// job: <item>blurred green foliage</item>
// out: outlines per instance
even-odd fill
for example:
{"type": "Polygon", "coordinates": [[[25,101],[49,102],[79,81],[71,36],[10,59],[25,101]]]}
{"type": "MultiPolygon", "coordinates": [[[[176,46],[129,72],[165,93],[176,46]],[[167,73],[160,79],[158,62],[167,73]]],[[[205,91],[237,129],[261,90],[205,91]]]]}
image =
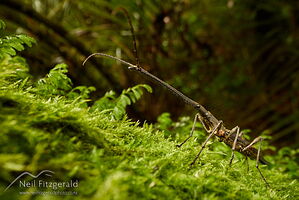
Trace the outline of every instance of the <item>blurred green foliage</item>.
{"type": "MultiPolygon", "coordinates": [[[[187,167],[196,154],[202,141],[207,137],[199,125],[194,138],[187,143],[180,149],[175,146],[189,134],[192,122],[188,117],[183,117],[177,122],[173,121],[167,113],[160,116],[155,127],[146,123],[142,124],[130,121],[125,115],[119,119],[111,111],[109,101],[99,101],[94,104],[95,108],[86,104],[90,99],[89,94],[93,89],[83,86],[72,89],[72,83],[67,74],[67,65],[58,63],[41,81],[35,82],[28,72],[28,66],[23,58],[6,54],[0,57],[0,193],[0,199],[43,199],[47,198],[66,199],[195,199],[298,199],[298,150],[287,148],[281,149],[276,156],[266,156],[273,165],[261,167],[264,174],[271,185],[271,189],[266,187],[254,166],[254,161],[249,162],[250,170],[248,171],[242,155],[237,154],[232,167],[228,167],[228,158],[232,150],[222,143],[218,142],[209,143],[197,164],[192,168],[187,167]],[[45,169],[54,171],[54,181],[60,181],[79,180],[79,187],[71,190],[77,192],[77,196],[63,196],[33,195],[42,189],[37,187],[23,188],[14,185],[4,192],[5,188],[20,174],[25,171],[36,174],[45,169]],[[26,195],[20,195],[22,191],[30,192],[26,195]]],[[[107,93],[104,98],[111,96],[113,100],[121,101],[123,94],[128,98],[122,106],[136,102],[141,96],[142,87],[151,92],[149,86],[141,85],[126,90],[117,98],[113,92],[107,93]]],[[[61,191],[69,191],[67,187],[61,191]]]]}

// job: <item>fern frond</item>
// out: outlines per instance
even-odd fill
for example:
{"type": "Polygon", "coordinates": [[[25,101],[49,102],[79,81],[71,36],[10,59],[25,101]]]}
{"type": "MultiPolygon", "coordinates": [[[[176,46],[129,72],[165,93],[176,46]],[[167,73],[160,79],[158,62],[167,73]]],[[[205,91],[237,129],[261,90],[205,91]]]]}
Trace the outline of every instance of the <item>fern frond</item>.
{"type": "Polygon", "coordinates": [[[144,84],[140,84],[135,86],[134,87],[123,90],[122,94],[116,99],[116,104],[113,110],[113,111],[112,115],[117,119],[121,119],[125,114],[125,110],[128,105],[130,105],[140,99],[143,94],[143,89],[151,93],[152,92],[152,88],[148,85],[144,84]]]}
{"type": "MultiPolygon", "coordinates": [[[[21,51],[25,49],[25,45],[29,46],[29,47],[33,46],[31,45],[37,42],[32,38],[28,36],[21,34],[23,35],[18,35],[8,36],[1,38],[0,39],[0,59],[2,59],[5,55],[14,56],[16,55],[16,51],[21,51]]],[[[1,30],[5,29],[6,25],[5,25],[4,21],[0,20],[0,30],[1,30]]]]}
{"type": "Polygon", "coordinates": [[[114,104],[113,100],[115,100],[116,96],[115,92],[111,90],[111,91],[106,92],[104,96],[95,102],[91,108],[90,111],[94,111],[96,110],[100,111],[112,109],[114,104]]]}
{"type": "Polygon", "coordinates": [[[50,94],[53,95],[66,95],[72,88],[72,83],[70,79],[66,74],[68,72],[66,64],[58,64],[51,70],[50,71],[46,78],[43,78],[38,81],[37,86],[37,92],[41,95],[46,96],[50,94]]]}
{"type": "MultiPolygon", "coordinates": [[[[31,45],[36,42],[34,39],[28,36],[24,35],[16,35],[14,36],[7,36],[3,38],[0,38],[0,56],[2,57],[5,55],[15,56],[16,55],[16,51],[21,51],[25,49],[25,45],[29,46],[29,47],[33,46],[31,45]]],[[[2,26],[1,24],[0,26],[2,26]]]]}
{"type": "Polygon", "coordinates": [[[107,92],[102,98],[95,102],[91,109],[91,111],[97,110],[101,111],[110,109],[111,110],[111,114],[114,119],[120,119],[125,115],[127,106],[132,104],[139,100],[143,94],[143,90],[145,89],[147,91],[151,93],[153,89],[149,86],[145,84],[140,84],[122,91],[121,95],[117,98],[116,95],[114,91],[107,92]]]}

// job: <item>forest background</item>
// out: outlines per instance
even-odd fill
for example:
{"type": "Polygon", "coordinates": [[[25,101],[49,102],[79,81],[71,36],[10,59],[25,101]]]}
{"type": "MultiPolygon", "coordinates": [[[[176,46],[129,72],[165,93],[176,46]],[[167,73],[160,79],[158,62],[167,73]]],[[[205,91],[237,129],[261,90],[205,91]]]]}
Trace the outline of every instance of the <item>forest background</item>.
{"type": "MultiPolygon", "coordinates": [[[[75,179],[80,180],[79,199],[191,199],[298,199],[299,99],[298,46],[299,5],[298,1],[251,1],[169,0],[165,1],[99,0],[72,1],[67,0],[1,0],[0,5],[0,129],[0,197],[4,199],[30,198],[43,199],[42,195],[37,197],[32,193],[28,196],[19,196],[19,188],[15,185],[8,189],[7,185],[22,172],[27,171],[35,174],[45,169],[55,170],[57,180],[64,181],[75,179]],[[152,84],[114,60],[92,57],[83,68],[82,63],[86,57],[95,52],[103,52],[135,64],[136,60],[133,50],[133,43],[129,23],[120,7],[125,8],[131,17],[135,31],[139,58],[142,67],[170,84],[203,105],[229,128],[239,125],[247,134],[246,139],[262,135],[266,140],[262,148],[270,165],[260,167],[271,187],[265,186],[256,170],[248,170],[243,155],[237,154],[232,166],[227,166],[231,149],[222,143],[214,141],[208,144],[197,165],[191,169],[186,166],[194,157],[207,135],[200,123],[196,124],[195,137],[180,149],[175,146],[189,134],[195,112],[164,89],[152,84]]],[[[26,192],[37,192],[35,188],[29,188],[26,192]]],[[[248,167],[253,168],[254,161],[250,161],[248,167]]]]}
{"type": "MultiPolygon", "coordinates": [[[[132,40],[128,21],[117,8],[122,7],[126,8],[131,16],[133,25],[135,29],[140,62],[143,67],[180,90],[188,96],[204,105],[218,118],[223,120],[230,129],[236,125],[252,130],[252,137],[257,136],[266,131],[272,136],[271,143],[278,147],[288,146],[299,147],[299,98],[299,75],[298,70],[299,50],[298,45],[299,5],[298,1],[205,1],[178,0],[158,1],[142,1],[118,0],[104,1],[88,0],[84,1],[52,0],[26,0],[22,1],[2,0],[0,4],[1,8],[0,17],[6,20],[7,26],[6,31],[12,33],[25,33],[33,37],[38,41],[38,45],[22,53],[30,65],[30,71],[36,79],[42,77],[57,63],[64,62],[68,64],[71,77],[75,85],[93,85],[98,89],[93,95],[93,99],[100,97],[108,90],[112,89],[119,93],[123,89],[146,81],[127,70],[118,63],[107,59],[95,58],[83,68],[82,61],[90,54],[96,52],[105,52],[135,64],[135,59],[132,50],[132,40]]],[[[170,112],[173,119],[194,112],[162,88],[154,86],[154,93],[146,95],[140,102],[128,109],[129,116],[135,120],[154,122],[161,113],[170,112]]]]}

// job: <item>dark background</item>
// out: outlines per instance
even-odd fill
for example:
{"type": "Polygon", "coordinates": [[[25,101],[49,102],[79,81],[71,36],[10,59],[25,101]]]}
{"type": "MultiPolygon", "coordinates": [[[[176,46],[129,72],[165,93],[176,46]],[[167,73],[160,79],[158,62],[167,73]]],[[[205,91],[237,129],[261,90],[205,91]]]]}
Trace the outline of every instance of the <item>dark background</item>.
{"type": "MultiPolygon", "coordinates": [[[[84,68],[81,63],[90,53],[103,52],[116,56],[135,64],[135,58],[132,52],[132,41],[129,24],[123,13],[116,8],[123,7],[129,11],[135,31],[141,65],[148,71],[166,81],[190,97],[203,105],[219,119],[223,120],[229,129],[237,125],[251,130],[252,138],[266,131],[272,136],[271,143],[279,147],[286,146],[299,147],[299,72],[299,30],[299,1],[233,0],[163,0],[150,0],[146,1],[138,0],[87,0],[81,1],[59,0],[0,0],[0,16],[7,24],[7,33],[25,33],[35,38],[39,42],[34,47],[22,52],[22,56],[26,57],[32,73],[36,79],[45,75],[55,64],[63,62],[68,64],[71,77],[75,85],[91,85],[97,88],[93,98],[98,98],[111,89],[119,92],[123,89],[141,83],[149,83],[113,60],[101,58],[92,58],[84,68]]],[[[128,110],[130,117],[136,120],[154,122],[162,112],[170,112],[174,119],[185,114],[193,118],[195,111],[185,105],[162,88],[150,84],[154,90],[154,94],[146,94],[141,101],[128,110]]]]}

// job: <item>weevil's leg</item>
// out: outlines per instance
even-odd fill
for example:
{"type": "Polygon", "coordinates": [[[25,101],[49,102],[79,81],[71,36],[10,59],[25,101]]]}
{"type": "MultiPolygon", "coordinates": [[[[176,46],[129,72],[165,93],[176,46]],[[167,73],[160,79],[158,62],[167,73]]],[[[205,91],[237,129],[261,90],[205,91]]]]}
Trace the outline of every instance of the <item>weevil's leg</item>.
{"type": "Polygon", "coordinates": [[[177,145],[177,147],[180,147],[190,139],[193,135],[195,129],[196,123],[199,117],[199,114],[196,114],[194,120],[192,128],[190,134],[181,144],[177,145]]]}
{"type": "Polygon", "coordinates": [[[207,127],[206,123],[200,115],[198,116],[200,117],[198,117],[205,130],[209,133],[211,132],[209,131],[211,131],[209,127],[207,127]]]}
{"type": "Polygon", "coordinates": [[[246,159],[247,170],[247,174],[249,171],[249,167],[248,156],[247,155],[245,159],[246,159]]]}
{"type": "Polygon", "coordinates": [[[261,137],[258,137],[254,139],[249,145],[245,147],[242,151],[245,151],[252,146],[261,140],[261,137]]]}
{"type": "Polygon", "coordinates": [[[240,128],[237,126],[235,127],[229,131],[228,137],[230,137],[233,133],[238,132],[236,131],[240,128]]]}
{"type": "Polygon", "coordinates": [[[260,174],[266,185],[267,186],[270,188],[270,186],[261,172],[259,168],[259,160],[261,148],[263,139],[261,136],[259,140],[260,142],[260,144],[258,150],[256,163],[256,167],[260,174]]]}
{"type": "Polygon", "coordinates": [[[231,131],[232,133],[229,134],[230,136],[233,132],[232,131],[234,131],[235,132],[236,130],[236,136],[234,140],[233,146],[232,149],[232,154],[230,159],[229,166],[231,166],[234,156],[234,152],[236,147],[237,140],[239,136],[240,128],[238,126],[231,130],[231,131]]]}
{"type": "Polygon", "coordinates": [[[253,145],[258,142],[260,142],[260,143],[257,154],[256,167],[259,172],[259,173],[261,176],[266,185],[270,188],[270,186],[261,172],[259,168],[259,162],[261,147],[263,138],[262,137],[258,137],[254,139],[249,145],[245,147],[242,151],[245,151],[253,145]]]}
{"type": "Polygon", "coordinates": [[[190,166],[194,165],[196,161],[199,157],[201,153],[205,147],[209,139],[216,133],[217,133],[221,126],[223,122],[220,120],[216,127],[214,128],[208,137],[202,145],[202,146],[199,152],[196,156],[192,163],[191,162],[190,166]]]}
{"type": "Polygon", "coordinates": [[[244,133],[242,130],[239,135],[240,139],[243,135],[244,133]]]}

